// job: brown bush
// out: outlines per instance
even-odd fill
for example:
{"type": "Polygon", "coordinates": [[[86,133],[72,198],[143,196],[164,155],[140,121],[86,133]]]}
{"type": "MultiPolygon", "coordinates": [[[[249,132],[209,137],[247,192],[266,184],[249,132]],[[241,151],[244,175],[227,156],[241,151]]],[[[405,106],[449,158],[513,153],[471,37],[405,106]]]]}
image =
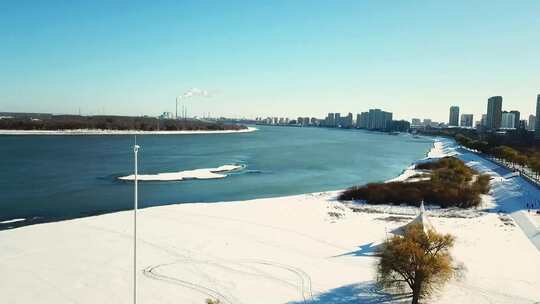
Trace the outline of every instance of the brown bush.
{"type": "Polygon", "coordinates": [[[475,181],[471,183],[472,177],[478,173],[465,165],[461,160],[454,158],[444,158],[435,162],[420,164],[416,168],[427,170],[431,170],[430,180],[414,182],[405,182],[373,183],[362,186],[354,186],[342,192],[339,196],[339,200],[362,200],[369,204],[405,204],[418,206],[423,201],[430,203],[437,204],[444,208],[449,207],[458,207],[465,208],[478,206],[481,202],[480,194],[486,194],[489,190],[489,183],[490,177],[487,175],[478,175],[475,181]]]}

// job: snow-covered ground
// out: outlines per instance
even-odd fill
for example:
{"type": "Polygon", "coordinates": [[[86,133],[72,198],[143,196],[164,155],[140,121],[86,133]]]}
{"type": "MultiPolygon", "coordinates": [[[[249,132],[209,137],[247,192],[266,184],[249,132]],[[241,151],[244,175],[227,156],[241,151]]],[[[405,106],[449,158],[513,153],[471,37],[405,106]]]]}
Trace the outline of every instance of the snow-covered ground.
{"type": "MultiPolygon", "coordinates": [[[[335,200],[337,191],[239,202],[170,205],[140,210],[138,221],[138,294],[140,303],[204,303],[205,298],[218,298],[224,303],[342,304],[363,303],[409,303],[410,299],[389,296],[375,287],[373,249],[392,230],[412,219],[415,209],[410,207],[378,206],[366,209],[361,205],[354,210],[335,200]]],[[[130,303],[132,299],[132,212],[120,212],[74,220],[30,226],[0,232],[0,266],[3,276],[0,286],[3,301],[7,303],[130,303]]],[[[461,154],[452,144],[443,141],[436,146],[431,157],[453,152],[479,170],[486,170],[496,178],[493,185],[494,200],[485,196],[487,210],[468,211],[472,216],[444,212],[435,208],[428,208],[428,213],[437,231],[454,234],[457,238],[453,253],[457,262],[465,266],[464,276],[454,280],[427,303],[535,303],[540,301],[540,253],[512,218],[517,211],[516,195],[525,193],[511,186],[516,179],[504,180],[499,169],[467,153],[461,154]],[[492,210],[506,210],[512,217],[492,210]]]]}
{"type": "Polygon", "coordinates": [[[259,129],[253,127],[249,127],[245,129],[235,130],[218,130],[214,131],[206,130],[180,131],[149,131],[127,130],[113,130],[91,129],[60,130],[0,130],[0,135],[179,135],[186,134],[184,135],[203,134],[215,134],[238,133],[252,132],[259,129]]]}

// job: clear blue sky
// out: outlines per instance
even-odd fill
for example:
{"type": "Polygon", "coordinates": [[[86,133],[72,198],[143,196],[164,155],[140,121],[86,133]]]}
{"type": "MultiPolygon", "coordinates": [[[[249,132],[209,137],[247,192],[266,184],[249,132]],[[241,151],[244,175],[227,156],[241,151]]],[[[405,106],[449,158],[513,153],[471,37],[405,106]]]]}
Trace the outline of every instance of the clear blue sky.
{"type": "Polygon", "coordinates": [[[462,113],[485,113],[487,97],[502,94],[504,110],[518,109],[527,115],[535,110],[536,95],[540,93],[540,1],[357,1],[189,1],[152,2],[74,1],[1,1],[0,6],[0,111],[29,111],[63,113],[76,113],[80,107],[84,113],[133,114],[154,114],[174,110],[174,98],[192,87],[212,91],[212,97],[196,97],[189,100],[190,113],[199,114],[206,112],[229,116],[323,116],[328,112],[358,112],[374,107],[391,110],[397,118],[427,117],[447,121],[449,105],[460,105],[462,113]]]}

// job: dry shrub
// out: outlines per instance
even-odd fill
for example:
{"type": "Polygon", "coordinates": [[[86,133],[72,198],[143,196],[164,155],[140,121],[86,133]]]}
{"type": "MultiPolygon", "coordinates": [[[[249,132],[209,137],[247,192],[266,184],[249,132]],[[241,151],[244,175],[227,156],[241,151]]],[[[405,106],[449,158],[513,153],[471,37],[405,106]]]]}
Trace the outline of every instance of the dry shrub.
{"type": "Polygon", "coordinates": [[[452,157],[448,157],[437,161],[417,165],[417,169],[431,170],[430,176],[430,180],[411,182],[372,183],[362,186],[354,186],[342,192],[339,196],[339,200],[362,200],[370,204],[406,204],[418,206],[423,201],[439,205],[444,208],[449,207],[458,207],[465,208],[478,206],[481,202],[480,194],[486,194],[489,190],[489,183],[490,177],[487,175],[478,175],[474,183],[471,178],[478,173],[465,165],[461,160],[452,157]]]}

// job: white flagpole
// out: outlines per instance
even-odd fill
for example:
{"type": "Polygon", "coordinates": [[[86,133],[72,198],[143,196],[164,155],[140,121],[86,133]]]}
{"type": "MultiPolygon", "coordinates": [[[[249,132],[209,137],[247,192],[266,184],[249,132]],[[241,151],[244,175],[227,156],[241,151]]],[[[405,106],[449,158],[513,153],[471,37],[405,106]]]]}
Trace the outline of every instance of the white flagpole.
{"type": "Polygon", "coordinates": [[[134,224],[133,229],[134,227],[134,232],[133,265],[133,303],[136,304],[137,296],[136,298],[137,280],[137,256],[136,252],[137,246],[137,220],[138,198],[138,151],[140,147],[136,143],[136,135],[135,138],[135,143],[133,151],[134,153],[134,224]]]}

